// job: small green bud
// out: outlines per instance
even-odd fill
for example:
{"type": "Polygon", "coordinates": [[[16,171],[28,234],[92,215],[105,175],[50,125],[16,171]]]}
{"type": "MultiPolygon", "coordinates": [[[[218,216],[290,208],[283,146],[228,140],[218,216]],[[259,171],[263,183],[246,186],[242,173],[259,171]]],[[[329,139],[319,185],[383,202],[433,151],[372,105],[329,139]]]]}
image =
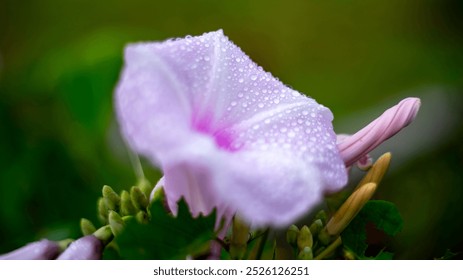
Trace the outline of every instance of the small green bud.
{"type": "Polygon", "coordinates": [[[102,190],[102,194],[106,204],[107,208],[110,210],[118,211],[120,206],[121,200],[118,194],[109,186],[105,185],[102,190]]]}
{"type": "Polygon", "coordinates": [[[110,226],[108,225],[106,225],[96,230],[93,234],[94,236],[100,240],[106,245],[109,243],[110,243],[114,236],[110,226]]]}
{"type": "Polygon", "coordinates": [[[103,199],[101,196],[98,200],[98,217],[102,223],[106,224],[107,222],[108,215],[108,211],[109,211],[106,205],[104,197],[103,199]]]}
{"type": "Polygon", "coordinates": [[[304,247],[300,252],[298,255],[298,260],[312,260],[313,258],[313,253],[311,248],[309,247],[304,247]]]}
{"type": "Polygon", "coordinates": [[[154,187],[147,179],[143,177],[142,180],[141,178],[137,184],[137,187],[139,187],[141,191],[145,194],[146,197],[150,197],[151,191],[152,191],[154,187]]]}
{"type": "Polygon", "coordinates": [[[297,226],[293,224],[288,229],[286,233],[286,239],[287,243],[294,247],[297,246],[297,238],[299,233],[299,229],[297,226]]]}
{"type": "Polygon", "coordinates": [[[309,228],[308,227],[304,225],[300,230],[297,239],[297,245],[300,251],[301,251],[306,247],[307,247],[311,248],[313,245],[313,238],[309,228]]]}
{"type": "Polygon", "coordinates": [[[92,223],[92,222],[87,219],[83,218],[82,218],[80,222],[80,227],[83,234],[84,235],[89,235],[95,232],[96,230],[95,226],[92,223]]]}
{"type": "Polygon", "coordinates": [[[114,211],[110,210],[109,213],[108,219],[109,221],[109,225],[114,236],[118,236],[123,230],[125,224],[123,220],[119,214],[114,211]]]}
{"type": "Polygon", "coordinates": [[[144,211],[139,211],[136,215],[135,217],[138,222],[142,224],[147,224],[149,222],[149,218],[148,214],[144,211]]]}
{"type": "Polygon", "coordinates": [[[316,236],[320,231],[323,227],[323,223],[321,219],[316,219],[310,226],[310,230],[312,234],[316,236]]]}
{"type": "Polygon", "coordinates": [[[316,214],[315,219],[315,220],[319,219],[321,220],[323,225],[325,225],[327,221],[327,215],[325,211],[323,210],[321,210],[316,214]]]}
{"type": "Polygon", "coordinates": [[[131,200],[130,194],[125,190],[123,190],[121,194],[121,215],[124,216],[132,215],[136,213],[137,212],[131,200]]]}
{"type": "Polygon", "coordinates": [[[137,210],[146,210],[147,207],[149,203],[147,198],[143,192],[137,187],[132,187],[130,191],[130,194],[132,202],[134,206],[137,210]]]}

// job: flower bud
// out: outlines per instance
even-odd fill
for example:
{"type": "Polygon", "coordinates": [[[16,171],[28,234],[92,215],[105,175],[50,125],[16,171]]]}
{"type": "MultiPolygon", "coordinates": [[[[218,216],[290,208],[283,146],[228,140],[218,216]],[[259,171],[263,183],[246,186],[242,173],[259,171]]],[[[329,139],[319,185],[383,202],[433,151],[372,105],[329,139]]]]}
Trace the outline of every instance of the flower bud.
{"type": "Polygon", "coordinates": [[[137,184],[137,187],[139,187],[143,194],[148,198],[150,195],[150,194],[154,187],[144,176],[142,179],[141,178],[137,184]]]}
{"type": "Polygon", "coordinates": [[[320,210],[315,216],[316,221],[318,219],[320,219],[321,220],[323,225],[325,225],[327,221],[327,215],[325,211],[324,210],[320,210]]]}
{"type": "Polygon", "coordinates": [[[123,220],[119,214],[114,211],[110,211],[108,217],[109,225],[114,236],[118,236],[123,230],[125,224],[123,220]]]}
{"type": "Polygon", "coordinates": [[[137,210],[146,210],[147,207],[149,203],[147,198],[144,193],[140,190],[140,188],[134,186],[134,187],[131,188],[130,193],[131,199],[134,206],[137,210]]]}
{"type": "Polygon", "coordinates": [[[317,219],[311,224],[309,229],[312,234],[312,235],[317,236],[320,231],[323,227],[323,223],[322,223],[321,219],[317,219]]]}
{"type": "Polygon", "coordinates": [[[107,226],[104,226],[95,231],[93,234],[96,238],[102,241],[104,245],[106,245],[112,240],[114,236],[112,231],[110,225],[105,225],[107,226]]]}
{"type": "Polygon", "coordinates": [[[119,209],[121,200],[118,194],[109,186],[105,185],[102,190],[102,194],[106,204],[107,208],[110,210],[118,211],[119,209]]]}
{"type": "Polygon", "coordinates": [[[135,217],[138,222],[142,224],[147,224],[149,222],[149,218],[148,214],[144,211],[139,211],[136,215],[135,217]]]}
{"type": "Polygon", "coordinates": [[[300,260],[312,260],[313,258],[313,253],[311,248],[309,247],[304,247],[299,253],[297,257],[299,261],[300,260]]]}
{"type": "Polygon", "coordinates": [[[310,247],[310,249],[313,245],[313,238],[312,233],[311,233],[309,228],[305,225],[300,229],[297,239],[297,245],[300,251],[301,249],[301,251],[306,247],[310,247]]]}
{"type": "Polygon", "coordinates": [[[95,226],[92,223],[92,222],[87,219],[83,218],[82,218],[80,222],[80,227],[83,235],[88,235],[94,233],[96,230],[95,226]]]}
{"type": "Polygon", "coordinates": [[[288,229],[286,233],[286,239],[287,243],[294,247],[298,246],[297,245],[297,238],[299,233],[299,229],[296,225],[292,224],[288,229]]]}
{"type": "Polygon", "coordinates": [[[93,235],[87,235],[71,243],[67,249],[56,259],[59,260],[96,260],[101,259],[102,255],[103,248],[103,242],[93,235]]]}
{"type": "Polygon", "coordinates": [[[8,253],[0,255],[0,260],[50,260],[55,258],[60,252],[59,245],[55,242],[46,239],[42,239],[42,240],[30,243],[22,247],[8,253]]]}
{"type": "Polygon", "coordinates": [[[129,193],[125,190],[123,190],[121,194],[121,215],[124,216],[132,215],[136,213],[138,213],[137,212],[133,204],[129,193]]]}
{"type": "Polygon", "coordinates": [[[351,194],[329,221],[326,226],[327,233],[332,236],[336,236],[340,234],[354,218],[362,208],[365,204],[373,195],[376,189],[377,185],[374,183],[367,183],[356,190],[351,194]]]}
{"type": "Polygon", "coordinates": [[[350,166],[362,157],[367,154],[383,142],[397,133],[403,128],[410,124],[415,119],[421,104],[419,98],[406,98],[398,104],[384,112],[383,114],[368,125],[353,135],[345,138],[342,142],[338,143],[338,149],[347,167],[350,166]]]}
{"type": "Polygon", "coordinates": [[[102,223],[106,224],[107,222],[108,215],[108,211],[109,211],[106,205],[105,200],[104,198],[100,197],[98,200],[97,204],[98,210],[98,217],[102,223]]]}
{"type": "Polygon", "coordinates": [[[362,186],[368,183],[374,183],[378,185],[381,181],[389,167],[391,160],[391,152],[390,154],[389,152],[384,154],[380,157],[378,159],[372,166],[365,176],[362,179],[358,185],[358,187],[362,186]]]}

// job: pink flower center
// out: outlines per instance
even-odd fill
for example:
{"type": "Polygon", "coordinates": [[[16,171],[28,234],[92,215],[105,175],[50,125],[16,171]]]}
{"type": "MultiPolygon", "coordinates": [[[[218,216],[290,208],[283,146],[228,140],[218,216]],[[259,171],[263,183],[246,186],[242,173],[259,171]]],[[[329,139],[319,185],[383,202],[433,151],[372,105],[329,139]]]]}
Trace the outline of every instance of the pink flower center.
{"type": "Polygon", "coordinates": [[[235,138],[233,134],[226,130],[226,126],[214,127],[212,123],[214,119],[213,113],[207,112],[209,113],[204,113],[202,117],[197,116],[193,117],[192,128],[196,131],[209,136],[213,138],[218,148],[228,151],[233,152],[237,151],[240,148],[231,144],[234,142],[235,138]]]}

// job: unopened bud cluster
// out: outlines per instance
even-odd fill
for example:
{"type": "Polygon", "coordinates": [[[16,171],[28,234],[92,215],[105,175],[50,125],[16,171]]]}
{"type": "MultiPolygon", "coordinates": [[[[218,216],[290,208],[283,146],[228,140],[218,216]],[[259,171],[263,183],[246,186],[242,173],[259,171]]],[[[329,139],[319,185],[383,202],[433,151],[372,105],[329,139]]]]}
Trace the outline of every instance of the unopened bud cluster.
{"type": "Polygon", "coordinates": [[[369,169],[367,174],[366,174],[352,193],[328,220],[326,212],[322,210],[315,216],[314,220],[309,226],[305,225],[299,229],[296,225],[291,225],[286,232],[286,241],[293,247],[296,258],[305,260],[329,258],[333,255],[337,247],[342,244],[340,235],[343,231],[356,216],[367,202],[371,199],[378,185],[382,179],[389,166],[391,158],[390,153],[386,153],[379,158],[369,169]]]}
{"type": "Polygon", "coordinates": [[[123,232],[126,220],[135,219],[141,223],[147,223],[149,220],[149,195],[153,188],[153,186],[146,180],[144,180],[136,186],[131,187],[130,191],[123,190],[118,194],[112,187],[105,185],[102,189],[102,196],[98,200],[97,206],[98,212],[98,217],[103,226],[97,229],[92,222],[82,217],[80,225],[82,233],[85,235],[94,235],[106,245],[109,244],[114,237],[119,235],[123,232]]]}

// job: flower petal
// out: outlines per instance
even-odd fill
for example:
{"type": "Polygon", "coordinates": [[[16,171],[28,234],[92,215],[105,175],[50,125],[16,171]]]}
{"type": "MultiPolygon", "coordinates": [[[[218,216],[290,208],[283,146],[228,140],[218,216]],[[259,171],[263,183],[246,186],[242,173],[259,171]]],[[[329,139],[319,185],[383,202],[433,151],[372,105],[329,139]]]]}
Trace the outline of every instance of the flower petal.
{"type": "Polygon", "coordinates": [[[220,190],[230,205],[236,205],[239,214],[254,226],[266,226],[270,225],[278,227],[285,226],[293,222],[319,203],[321,202],[324,185],[319,171],[314,165],[308,164],[302,159],[289,157],[285,152],[275,151],[252,151],[234,154],[228,182],[222,182],[220,190]]]}

